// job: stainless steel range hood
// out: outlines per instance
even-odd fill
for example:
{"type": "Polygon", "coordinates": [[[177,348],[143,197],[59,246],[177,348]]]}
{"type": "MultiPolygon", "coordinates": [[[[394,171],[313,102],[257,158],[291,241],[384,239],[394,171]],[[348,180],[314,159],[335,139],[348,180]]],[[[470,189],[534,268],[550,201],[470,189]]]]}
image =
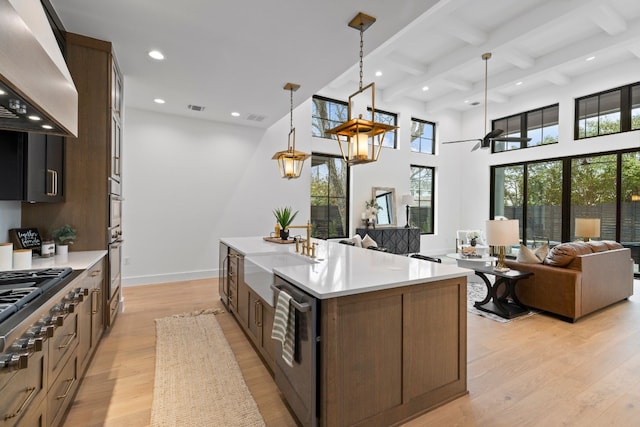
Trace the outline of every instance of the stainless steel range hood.
{"type": "Polygon", "coordinates": [[[18,130],[72,136],[77,136],[78,118],[78,94],[49,24],[40,0],[0,0],[0,79],[0,129],[18,130]]]}

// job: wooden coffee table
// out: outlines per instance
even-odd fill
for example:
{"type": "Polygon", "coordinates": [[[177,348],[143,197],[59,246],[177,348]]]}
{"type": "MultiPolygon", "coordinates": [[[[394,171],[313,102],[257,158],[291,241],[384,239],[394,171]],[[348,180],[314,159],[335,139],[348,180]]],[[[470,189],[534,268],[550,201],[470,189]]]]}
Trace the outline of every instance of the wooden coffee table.
{"type": "Polygon", "coordinates": [[[477,309],[498,315],[504,318],[511,319],[528,313],[529,309],[523,304],[519,300],[516,293],[516,286],[519,280],[534,275],[530,272],[524,272],[516,270],[511,270],[504,272],[496,271],[492,266],[480,265],[473,267],[475,274],[483,280],[487,288],[487,295],[484,300],[475,302],[474,305],[477,309]],[[492,285],[486,275],[489,274],[495,276],[495,281],[492,285]],[[504,291],[499,295],[499,287],[504,284],[504,291]]]}

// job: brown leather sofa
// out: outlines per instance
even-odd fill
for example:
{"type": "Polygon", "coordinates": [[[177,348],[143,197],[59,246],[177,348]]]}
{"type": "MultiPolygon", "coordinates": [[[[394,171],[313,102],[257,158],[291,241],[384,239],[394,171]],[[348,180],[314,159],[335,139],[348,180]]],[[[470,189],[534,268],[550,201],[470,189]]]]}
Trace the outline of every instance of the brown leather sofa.
{"type": "Polygon", "coordinates": [[[588,314],[627,298],[633,294],[633,263],[629,249],[616,242],[570,242],[553,247],[541,263],[526,263],[506,259],[506,263],[511,269],[532,272],[533,276],[518,282],[516,292],[522,303],[530,307],[556,314],[572,322],[588,314]]]}

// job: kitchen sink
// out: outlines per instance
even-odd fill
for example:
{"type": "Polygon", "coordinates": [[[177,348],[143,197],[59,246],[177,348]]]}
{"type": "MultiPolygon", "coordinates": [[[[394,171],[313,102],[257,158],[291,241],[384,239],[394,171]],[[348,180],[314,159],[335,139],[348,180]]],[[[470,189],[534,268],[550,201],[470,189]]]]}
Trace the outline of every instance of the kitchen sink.
{"type": "Polygon", "coordinates": [[[298,254],[290,252],[271,252],[273,253],[255,254],[245,256],[244,265],[244,281],[267,302],[273,304],[273,293],[270,286],[274,283],[273,268],[292,266],[314,264],[318,262],[314,259],[298,254]]]}

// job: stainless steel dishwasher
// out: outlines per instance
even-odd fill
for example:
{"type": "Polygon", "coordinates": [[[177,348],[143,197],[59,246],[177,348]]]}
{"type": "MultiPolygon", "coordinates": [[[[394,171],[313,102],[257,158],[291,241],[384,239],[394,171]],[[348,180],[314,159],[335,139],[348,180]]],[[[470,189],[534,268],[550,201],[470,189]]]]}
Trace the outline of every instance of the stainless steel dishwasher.
{"type": "Polygon", "coordinates": [[[276,341],[275,362],[275,381],[290,407],[303,426],[318,426],[319,395],[318,368],[319,346],[320,337],[318,328],[320,301],[279,277],[275,275],[274,294],[274,307],[276,306],[277,296],[281,290],[292,296],[291,303],[295,309],[295,337],[293,366],[288,366],[282,357],[282,347],[276,341]]]}

